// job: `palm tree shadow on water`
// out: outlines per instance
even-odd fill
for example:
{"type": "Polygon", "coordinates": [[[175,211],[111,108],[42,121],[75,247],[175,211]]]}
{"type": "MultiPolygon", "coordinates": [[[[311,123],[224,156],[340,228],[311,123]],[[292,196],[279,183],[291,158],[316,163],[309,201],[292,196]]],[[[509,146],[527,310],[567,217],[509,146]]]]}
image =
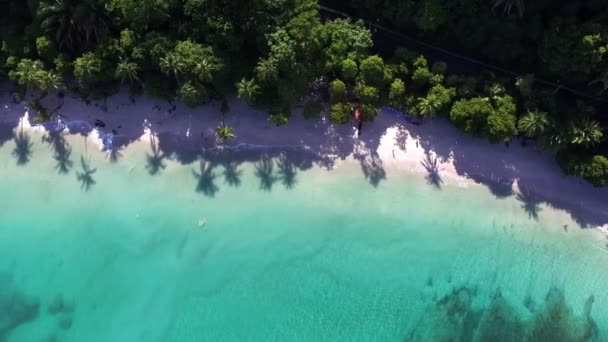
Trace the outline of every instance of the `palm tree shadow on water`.
{"type": "Polygon", "coordinates": [[[93,177],[93,175],[98,170],[91,168],[90,164],[90,160],[87,160],[84,155],[81,155],[80,162],[81,160],[81,167],[82,171],[77,173],[77,178],[81,184],[81,189],[88,191],[96,184],[96,182],[93,177]]]}
{"type": "Polygon", "coordinates": [[[427,172],[425,178],[427,181],[427,183],[438,189],[442,189],[441,188],[443,181],[439,173],[438,160],[436,156],[429,154],[431,153],[426,153],[425,159],[420,162],[427,172]]]}
{"type": "Polygon", "coordinates": [[[42,139],[44,141],[50,144],[50,146],[53,151],[53,158],[56,162],[55,168],[59,174],[67,174],[73,166],[73,163],[70,158],[72,149],[65,139],[61,133],[50,133],[42,139]]]}
{"type": "Polygon", "coordinates": [[[293,162],[288,159],[285,155],[281,155],[278,161],[278,171],[282,182],[286,189],[293,189],[297,182],[296,178],[297,172],[293,162]]]}
{"type": "Polygon", "coordinates": [[[96,183],[93,176],[97,170],[91,167],[90,157],[86,159],[85,155],[89,152],[87,152],[87,142],[85,137],[85,154],[82,154],[80,159],[82,171],[78,172],[77,170],[76,175],[78,180],[81,184],[81,189],[88,192],[96,183]]]}
{"type": "Polygon", "coordinates": [[[224,171],[223,173],[225,181],[229,186],[239,187],[241,183],[242,170],[239,170],[238,165],[238,163],[234,162],[228,162],[224,164],[224,171]]]}
{"type": "Polygon", "coordinates": [[[13,137],[14,143],[15,143],[15,147],[12,154],[16,157],[17,161],[17,165],[24,165],[28,163],[32,152],[31,150],[32,146],[31,139],[28,133],[24,130],[22,124],[19,131],[19,132],[15,133],[13,137]]]}
{"type": "Polygon", "coordinates": [[[160,149],[158,144],[155,139],[154,135],[151,135],[150,142],[151,154],[147,154],[146,157],[147,163],[146,168],[150,175],[155,175],[166,168],[164,161],[166,157],[164,153],[160,149]]]}
{"type": "Polygon", "coordinates": [[[214,197],[219,190],[218,186],[215,183],[216,174],[213,170],[214,166],[210,163],[200,160],[199,168],[199,172],[192,170],[193,175],[197,180],[196,192],[200,192],[209,197],[214,197]]]}
{"type": "Polygon", "coordinates": [[[278,179],[274,174],[274,163],[272,159],[268,156],[264,156],[261,160],[255,163],[255,176],[260,179],[260,189],[266,191],[271,191],[274,184],[278,179]]]}

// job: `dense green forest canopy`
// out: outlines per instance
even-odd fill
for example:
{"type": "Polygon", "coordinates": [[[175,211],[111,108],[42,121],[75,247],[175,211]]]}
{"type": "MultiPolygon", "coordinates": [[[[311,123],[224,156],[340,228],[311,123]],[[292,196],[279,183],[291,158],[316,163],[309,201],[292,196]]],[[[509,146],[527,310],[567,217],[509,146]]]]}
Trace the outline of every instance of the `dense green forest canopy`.
{"type": "MultiPolygon", "coordinates": [[[[316,0],[0,0],[0,78],[13,80],[15,86],[14,97],[19,98],[25,90],[35,90],[39,95],[31,104],[43,122],[54,115],[44,108],[39,100],[52,90],[68,90],[89,98],[109,96],[120,87],[127,87],[135,94],[144,93],[172,100],[177,98],[194,107],[235,92],[242,100],[269,108],[269,120],[277,125],[287,124],[294,104],[303,105],[305,117],[316,118],[329,101],[330,118],[336,125],[352,121],[351,107],[359,106],[363,120],[374,120],[382,106],[389,105],[421,119],[441,115],[464,131],[496,142],[508,142],[516,136],[536,141],[542,147],[555,153],[566,172],[582,176],[597,186],[608,185],[608,149],[602,126],[607,120],[597,103],[586,103],[573,97],[560,96],[559,90],[538,86],[535,75],[552,78],[600,96],[608,85],[608,9],[603,0],[577,0],[558,5],[554,1],[496,0],[355,0],[347,2],[324,0],[325,5],[334,5],[365,18],[403,30],[410,34],[522,71],[518,78],[505,77],[480,70],[472,75],[455,72],[445,62],[429,59],[417,52],[397,47],[390,54],[374,51],[374,36],[364,23],[346,19],[323,20],[316,0]]],[[[227,126],[217,132],[227,139],[235,136],[227,126]]]]}

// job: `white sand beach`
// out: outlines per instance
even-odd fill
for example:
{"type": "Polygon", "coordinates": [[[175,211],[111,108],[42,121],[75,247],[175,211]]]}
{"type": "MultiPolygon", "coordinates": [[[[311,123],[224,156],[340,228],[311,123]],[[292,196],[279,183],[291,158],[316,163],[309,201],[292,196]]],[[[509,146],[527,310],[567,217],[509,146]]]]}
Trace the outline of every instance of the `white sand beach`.
{"type": "MultiPolygon", "coordinates": [[[[531,205],[543,204],[567,211],[577,223],[584,227],[600,227],[608,232],[608,189],[594,188],[581,179],[564,175],[549,154],[539,151],[533,146],[524,147],[517,140],[508,145],[491,143],[463,134],[443,119],[431,119],[418,126],[412,125],[395,113],[383,112],[373,123],[365,123],[358,139],[355,124],[332,126],[325,114],[318,120],[305,120],[297,107],[288,124],[278,128],[267,120],[268,115],[263,109],[255,108],[233,97],[229,101],[231,111],[224,118],[226,123],[234,128],[237,138],[227,142],[220,141],[214,131],[221,122],[220,104],[216,102],[192,109],[179,102],[172,103],[143,96],[130,99],[126,90],[106,99],[87,103],[75,95],[66,95],[63,99],[55,94],[48,95],[42,102],[49,108],[59,108],[56,113],[62,122],[87,122],[92,129],[97,119],[102,121],[102,127],[86,132],[104,148],[100,135],[112,136],[112,153],[116,153],[135,141],[150,141],[151,135],[164,154],[182,162],[190,162],[206,151],[238,147],[270,148],[274,150],[297,149],[318,157],[310,160],[330,169],[342,160],[353,159],[360,163],[362,171],[372,185],[378,185],[385,176],[384,168],[393,168],[407,172],[425,173],[429,183],[439,188],[445,184],[466,187],[477,185],[485,186],[497,197],[519,196],[531,205]]],[[[37,116],[27,106],[25,101],[17,103],[10,98],[8,88],[4,85],[0,99],[0,146],[12,138],[14,131],[22,121],[24,129],[45,129],[35,123],[32,128],[28,119],[37,116]]]]}

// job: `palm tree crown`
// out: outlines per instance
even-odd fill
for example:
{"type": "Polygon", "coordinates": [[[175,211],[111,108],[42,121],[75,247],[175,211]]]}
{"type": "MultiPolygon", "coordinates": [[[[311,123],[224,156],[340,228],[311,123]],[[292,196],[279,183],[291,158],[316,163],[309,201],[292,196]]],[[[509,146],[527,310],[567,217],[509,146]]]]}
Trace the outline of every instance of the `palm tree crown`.
{"type": "Polygon", "coordinates": [[[260,92],[259,89],[261,88],[256,84],[255,79],[248,80],[244,78],[239,82],[237,84],[237,91],[238,97],[244,100],[249,102],[253,101],[260,92]]]}
{"type": "Polygon", "coordinates": [[[97,42],[107,32],[109,25],[109,17],[102,2],[98,0],[47,0],[40,3],[39,16],[42,20],[42,27],[49,35],[54,36],[56,41],[60,47],[65,47],[72,52],[80,52],[85,44],[97,42]]]}
{"type": "Polygon", "coordinates": [[[534,111],[530,111],[524,116],[520,118],[518,125],[518,129],[521,133],[527,137],[532,138],[538,137],[544,134],[548,128],[550,124],[549,118],[547,113],[540,111],[536,110],[534,111]]]}

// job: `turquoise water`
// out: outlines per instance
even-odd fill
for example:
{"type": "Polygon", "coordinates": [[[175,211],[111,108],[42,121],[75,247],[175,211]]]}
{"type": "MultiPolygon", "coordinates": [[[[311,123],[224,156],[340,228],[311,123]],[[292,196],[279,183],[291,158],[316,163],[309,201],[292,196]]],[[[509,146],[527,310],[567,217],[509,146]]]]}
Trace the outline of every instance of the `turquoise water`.
{"type": "Polygon", "coordinates": [[[37,133],[23,133],[20,139],[2,144],[0,153],[0,341],[220,341],[241,340],[276,341],[499,341],[540,340],[608,340],[608,283],[606,238],[596,230],[579,230],[566,213],[542,207],[535,221],[516,198],[497,199],[482,186],[465,189],[445,185],[440,191],[424,182],[424,177],[386,168],[386,178],[376,187],[367,182],[357,163],[345,161],[331,171],[316,167],[288,172],[284,161],[269,159],[239,163],[233,176],[224,174],[231,153],[225,152],[223,165],[175,162],[167,158],[155,164],[147,144],[131,145],[114,163],[83,137],[73,136],[54,148],[37,133]]]}

